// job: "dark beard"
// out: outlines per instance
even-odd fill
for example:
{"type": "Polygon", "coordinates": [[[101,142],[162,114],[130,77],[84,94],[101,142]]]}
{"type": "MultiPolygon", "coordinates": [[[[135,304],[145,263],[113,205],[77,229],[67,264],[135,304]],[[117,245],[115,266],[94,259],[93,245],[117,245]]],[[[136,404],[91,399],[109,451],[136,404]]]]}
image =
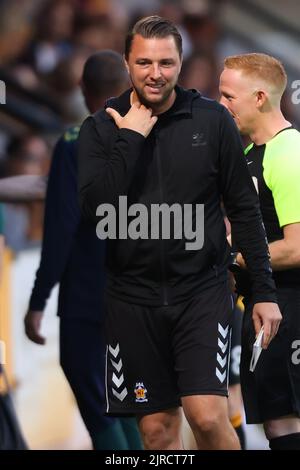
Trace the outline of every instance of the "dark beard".
{"type": "Polygon", "coordinates": [[[168,99],[172,93],[173,92],[173,88],[164,96],[163,97],[161,101],[156,103],[152,103],[150,102],[138,92],[138,90],[133,87],[136,94],[141,104],[143,104],[146,108],[150,108],[154,111],[157,107],[161,107],[168,99]]]}

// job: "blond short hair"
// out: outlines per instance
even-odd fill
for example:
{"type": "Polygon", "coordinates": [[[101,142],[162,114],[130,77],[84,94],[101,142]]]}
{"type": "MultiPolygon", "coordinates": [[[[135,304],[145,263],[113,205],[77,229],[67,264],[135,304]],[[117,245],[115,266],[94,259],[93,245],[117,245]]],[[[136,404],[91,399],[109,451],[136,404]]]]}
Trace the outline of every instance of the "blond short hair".
{"type": "Polygon", "coordinates": [[[224,63],[225,68],[240,70],[246,75],[252,78],[260,79],[273,88],[274,86],[274,92],[282,95],[287,85],[287,75],[281,62],[275,58],[269,55],[261,53],[250,53],[246,54],[243,54],[226,57],[224,63]]]}

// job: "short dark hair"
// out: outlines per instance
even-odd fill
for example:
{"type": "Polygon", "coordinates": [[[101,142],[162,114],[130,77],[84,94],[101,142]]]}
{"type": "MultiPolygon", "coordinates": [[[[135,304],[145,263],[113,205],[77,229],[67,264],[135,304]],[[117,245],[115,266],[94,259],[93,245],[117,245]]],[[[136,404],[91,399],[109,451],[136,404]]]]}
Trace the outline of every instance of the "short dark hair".
{"type": "Polygon", "coordinates": [[[144,38],[165,38],[169,36],[173,36],[174,38],[179,55],[182,56],[182,39],[180,34],[178,30],[174,24],[169,20],[156,15],[141,18],[133,27],[131,31],[127,34],[125,42],[125,52],[124,54],[127,61],[131,50],[131,46],[135,35],[140,35],[144,38]]]}
{"type": "Polygon", "coordinates": [[[104,96],[108,97],[114,95],[119,88],[124,85],[124,83],[128,81],[128,74],[121,54],[111,50],[104,50],[93,54],[88,58],[84,66],[82,81],[83,85],[92,95],[100,97],[104,96]]]}

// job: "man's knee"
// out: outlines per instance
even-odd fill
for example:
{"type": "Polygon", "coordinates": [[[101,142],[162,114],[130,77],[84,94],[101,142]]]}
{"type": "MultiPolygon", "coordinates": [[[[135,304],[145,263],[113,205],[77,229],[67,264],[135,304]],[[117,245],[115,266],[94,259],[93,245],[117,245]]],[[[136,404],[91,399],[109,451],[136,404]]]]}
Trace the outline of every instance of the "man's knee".
{"type": "Polygon", "coordinates": [[[167,445],[169,445],[170,435],[169,435],[165,426],[162,422],[155,421],[153,422],[148,422],[140,426],[140,430],[146,449],[158,449],[163,448],[167,445]]]}
{"type": "Polygon", "coordinates": [[[228,420],[226,419],[228,418],[221,415],[223,414],[217,411],[207,411],[209,412],[204,412],[199,416],[197,418],[197,416],[193,418],[194,426],[202,433],[207,434],[214,433],[221,427],[223,427],[224,423],[224,419],[228,420]]]}
{"type": "Polygon", "coordinates": [[[264,424],[264,428],[266,436],[268,440],[274,439],[285,435],[292,434],[300,432],[300,418],[293,415],[289,416],[285,416],[277,419],[266,421],[264,424]]]}
{"type": "Polygon", "coordinates": [[[224,425],[229,423],[227,408],[226,397],[212,397],[211,401],[208,397],[201,399],[201,397],[197,403],[194,403],[195,406],[191,406],[185,407],[185,411],[186,417],[190,425],[193,430],[197,430],[203,433],[207,434],[216,432],[220,428],[224,427],[224,425]]]}
{"type": "Polygon", "coordinates": [[[146,415],[139,420],[139,429],[146,449],[160,450],[168,448],[180,438],[181,420],[178,409],[178,413],[157,413],[150,415],[146,415]]]}

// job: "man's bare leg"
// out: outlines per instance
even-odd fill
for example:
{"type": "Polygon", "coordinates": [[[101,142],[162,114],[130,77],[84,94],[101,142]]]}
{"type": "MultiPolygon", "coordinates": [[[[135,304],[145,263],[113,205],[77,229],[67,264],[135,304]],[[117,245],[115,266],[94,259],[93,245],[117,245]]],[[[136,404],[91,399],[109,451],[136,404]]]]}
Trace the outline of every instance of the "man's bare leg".
{"type": "Polygon", "coordinates": [[[138,418],[138,422],[141,436],[143,441],[145,450],[183,450],[183,444],[181,435],[182,415],[180,408],[175,408],[161,412],[142,416],[138,418]]]}
{"type": "Polygon", "coordinates": [[[197,443],[198,449],[207,450],[240,450],[240,444],[236,433],[228,418],[228,409],[226,397],[210,395],[195,395],[182,397],[182,403],[184,412],[194,434],[197,443]]]}

